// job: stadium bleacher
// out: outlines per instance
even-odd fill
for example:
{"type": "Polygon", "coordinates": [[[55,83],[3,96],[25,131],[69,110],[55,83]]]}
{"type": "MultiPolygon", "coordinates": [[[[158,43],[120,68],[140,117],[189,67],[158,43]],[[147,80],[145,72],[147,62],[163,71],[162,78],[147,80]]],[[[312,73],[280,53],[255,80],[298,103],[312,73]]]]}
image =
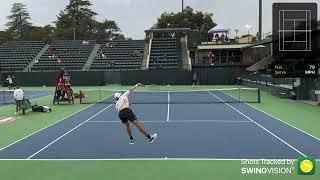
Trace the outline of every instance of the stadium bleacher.
{"type": "Polygon", "coordinates": [[[61,67],[65,68],[67,70],[81,70],[86,62],[95,44],[95,41],[72,40],[62,40],[60,41],[56,41],[51,45],[49,47],[45,53],[41,57],[37,64],[36,62],[32,68],[32,71],[54,71],[61,67]]]}
{"type": "Polygon", "coordinates": [[[91,70],[140,70],[143,57],[144,44],[144,40],[132,40],[126,41],[128,40],[124,41],[118,41],[106,42],[102,44],[95,59],[91,65],[91,70]]]}
{"type": "Polygon", "coordinates": [[[158,68],[165,69],[177,69],[178,67],[177,44],[177,40],[174,38],[157,38],[152,40],[151,52],[149,69],[160,69],[158,68]]]}
{"type": "MultiPolygon", "coordinates": [[[[41,41],[14,41],[6,43],[0,46],[0,67],[2,72],[15,72],[22,71],[27,68],[30,71],[55,71],[62,67],[67,70],[77,71],[86,70],[92,70],[96,71],[100,70],[115,71],[140,70],[142,69],[142,65],[144,50],[145,40],[124,40],[105,42],[99,46],[92,40],[87,41],[81,40],[61,40],[53,42],[50,46],[41,41]],[[97,49],[98,49],[97,55],[95,53],[97,49]]],[[[149,69],[178,69],[177,44],[177,40],[174,38],[158,38],[153,40],[151,48],[150,64],[149,69]]]]}
{"type": "Polygon", "coordinates": [[[6,43],[2,45],[0,45],[0,70],[4,72],[23,71],[26,66],[36,57],[39,52],[45,45],[45,43],[41,41],[12,41],[6,43]]]}

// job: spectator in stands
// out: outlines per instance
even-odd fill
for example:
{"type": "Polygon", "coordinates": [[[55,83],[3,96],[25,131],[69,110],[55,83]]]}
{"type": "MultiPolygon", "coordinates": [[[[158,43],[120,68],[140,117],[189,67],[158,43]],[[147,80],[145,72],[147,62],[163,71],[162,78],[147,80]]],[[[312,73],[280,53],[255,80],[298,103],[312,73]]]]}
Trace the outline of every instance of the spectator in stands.
{"type": "Polygon", "coordinates": [[[192,86],[193,88],[196,84],[199,88],[200,86],[199,77],[196,72],[195,74],[194,72],[192,80],[193,83],[192,86]]]}
{"type": "Polygon", "coordinates": [[[111,62],[109,60],[107,63],[107,67],[111,67],[111,62]]]}
{"type": "Polygon", "coordinates": [[[9,74],[6,80],[7,81],[9,90],[11,90],[13,86],[13,76],[12,78],[9,74]]]}
{"type": "Polygon", "coordinates": [[[14,92],[14,97],[16,104],[16,110],[15,114],[19,113],[17,112],[21,110],[21,106],[23,102],[24,98],[24,91],[22,89],[21,90],[19,86],[16,86],[16,90],[14,92]]]}
{"type": "Polygon", "coordinates": [[[217,32],[215,35],[215,39],[218,40],[219,40],[219,34],[217,32]]]}
{"type": "Polygon", "coordinates": [[[224,41],[225,39],[225,34],[222,34],[220,38],[221,41],[224,41]]]}
{"type": "Polygon", "coordinates": [[[50,54],[54,53],[53,52],[52,48],[48,48],[49,55],[50,54]]]}
{"type": "Polygon", "coordinates": [[[214,60],[214,56],[215,57],[213,53],[211,52],[209,52],[208,55],[209,64],[212,65],[214,65],[214,61],[213,63],[214,60]]]}
{"type": "Polygon", "coordinates": [[[90,43],[87,41],[82,41],[82,45],[88,45],[90,43]]]}
{"type": "Polygon", "coordinates": [[[116,60],[112,60],[111,63],[111,67],[114,67],[116,64],[116,60]]]}
{"type": "Polygon", "coordinates": [[[100,52],[97,52],[96,57],[96,59],[101,59],[101,55],[100,52]]]}
{"type": "Polygon", "coordinates": [[[101,57],[102,59],[106,59],[106,55],[103,53],[101,53],[101,57]]]}
{"type": "Polygon", "coordinates": [[[153,59],[153,63],[156,64],[157,64],[157,58],[155,56],[153,59]]]}
{"type": "Polygon", "coordinates": [[[55,60],[56,59],[56,55],[54,53],[51,57],[51,59],[55,60]]]}
{"type": "Polygon", "coordinates": [[[172,33],[171,36],[172,39],[174,39],[176,35],[175,33],[172,33]]]}
{"type": "Polygon", "coordinates": [[[167,54],[164,54],[162,58],[162,59],[165,63],[167,60],[167,54]]]}
{"type": "Polygon", "coordinates": [[[229,42],[229,38],[226,34],[225,38],[225,42],[229,42]]]}

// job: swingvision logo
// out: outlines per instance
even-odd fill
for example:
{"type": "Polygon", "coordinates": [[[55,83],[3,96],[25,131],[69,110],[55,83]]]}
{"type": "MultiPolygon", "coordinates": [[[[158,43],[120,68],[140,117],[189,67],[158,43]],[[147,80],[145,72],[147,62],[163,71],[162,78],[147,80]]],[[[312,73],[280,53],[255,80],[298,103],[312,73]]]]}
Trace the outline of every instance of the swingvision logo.
{"type": "Polygon", "coordinates": [[[303,158],[299,158],[298,161],[297,166],[298,164],[298,174],[301,175],[311,175],[315,174],[316,164],[315,159],[310,157],[301,157],[303,158]]]}

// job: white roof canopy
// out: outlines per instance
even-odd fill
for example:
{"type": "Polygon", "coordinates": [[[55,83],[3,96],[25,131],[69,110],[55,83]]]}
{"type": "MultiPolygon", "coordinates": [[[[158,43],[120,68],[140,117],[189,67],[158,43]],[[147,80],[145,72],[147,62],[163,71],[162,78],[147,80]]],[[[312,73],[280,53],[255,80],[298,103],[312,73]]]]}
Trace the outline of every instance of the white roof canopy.
{"type": "Polygon", "coordinates": [[[226,26],[220,25],[219,24],[217,25],[213,28],[208,31],[208,33],[214,33],[229,32],[230,30],[231,29],[224,27],[226,26]]]}

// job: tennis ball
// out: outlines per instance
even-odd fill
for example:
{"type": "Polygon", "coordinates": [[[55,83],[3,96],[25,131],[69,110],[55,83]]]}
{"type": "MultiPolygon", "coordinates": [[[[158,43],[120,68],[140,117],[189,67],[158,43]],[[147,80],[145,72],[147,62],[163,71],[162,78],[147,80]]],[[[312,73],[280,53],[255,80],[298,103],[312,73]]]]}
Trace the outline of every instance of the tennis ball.
{"type": "Polygon", "coordinates": [[[309,173],[313,168],[313,163],[309,160],[303,160],[300,165],[301,172],[302,171],[305,173],[309,173]]]}

